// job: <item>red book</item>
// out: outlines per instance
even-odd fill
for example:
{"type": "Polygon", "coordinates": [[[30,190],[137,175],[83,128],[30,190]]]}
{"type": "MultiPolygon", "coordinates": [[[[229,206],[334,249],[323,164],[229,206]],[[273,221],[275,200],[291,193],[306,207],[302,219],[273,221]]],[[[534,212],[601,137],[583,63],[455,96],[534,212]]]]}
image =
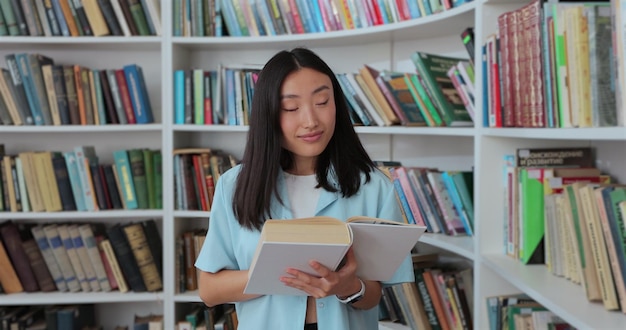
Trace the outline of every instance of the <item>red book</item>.
{"type": "Polygon", "coordinates": [[[198,188],[198,196],[200,200],[200,204],[201,210],[205,211],[209,210],[208,202],[207,189],[205,183],[203,172],[203,168],[201,158],[199,154],[192,155],[193,167],[193,173],[196,184],[198,188]]]}
{"type": "Polygon", "coordinates": [[[204,93],[203,97],[204,103],[204,124],[210,125],[213,124],[213,118],[212,111],[213,113],[212,104],[212,96],[211,92],[212,88],[211,83],[211,71],[204,71],[203,76],[203,85],[204,93]]]}
{"type": "Polygon", "coordinates": [[[381,11],[379,6],[378,5],[378,1],[376,0],[371,0],[370,2],[373,10],[373,16],[372,14],[374,21],[374,25],[379,25],[384,24],[384,20],[383,20],[381,11]]]}
{"type": "Polygon", "coordinates": [[[130,97],[129,90],[124,73],[124,69],[115,69],[115,74],[119,92],[127,119],[128,124],[136,124],[136,121],[130,97]]]}
{"type": "Polygon", "coordinates": [[[106,254],[102,248],[100,242],[105,238],[101,235],[100,235],[95,236],[98,248],[102,261],[109,283],[111,290],[115,290],[119,288],[111,267],[111,266],[106,255],[106,254]]]}

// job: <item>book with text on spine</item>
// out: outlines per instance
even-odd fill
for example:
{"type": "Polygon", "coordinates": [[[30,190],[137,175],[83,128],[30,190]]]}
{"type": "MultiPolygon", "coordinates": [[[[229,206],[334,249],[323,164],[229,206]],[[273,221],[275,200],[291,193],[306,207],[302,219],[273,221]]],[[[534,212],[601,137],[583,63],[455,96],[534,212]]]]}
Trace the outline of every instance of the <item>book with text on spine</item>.
{"type": "Polygon", "coordinates": [[[309,265],[309,261],[315,260],[331,269],[337,269],[350,247],[353,248],[357,261],[357,276],[364,280],[385,281],[390,280],[402,262],[409,256],[410,252],[426,229],[426,227],[387,220],[360,216],[351,217],[345,222],[335,218],[323,216],[284,220],[267,220],[263,227],[258,245],[248,273],[248,282],[244,290],[245,294],[264,294],[307,295],[302,291],[286,286],[280,280],[281,276],[290,276],[284,271],[288,268],[295,268],[313,275],[318,274],[309,265]]]}

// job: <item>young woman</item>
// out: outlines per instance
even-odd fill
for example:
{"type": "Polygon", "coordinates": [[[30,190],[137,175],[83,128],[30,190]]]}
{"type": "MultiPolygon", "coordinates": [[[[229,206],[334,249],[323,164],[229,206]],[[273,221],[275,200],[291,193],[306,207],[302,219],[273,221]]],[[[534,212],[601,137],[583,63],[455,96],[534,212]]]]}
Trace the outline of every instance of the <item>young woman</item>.
{"type": "MultiPolygon", "coordinates": [[[[235,302],[240,329],[270,329],[274,330],[313,329],[378,329],[378,307],[383,283],[358,279],[356,275],[358,265],[352,253],[348,253],[347,261],[341,269],[333,271],[312,260],[310,265],[319,273],[314,276],[289,268],[281,279],[284,284],[305,291],[307,296],[264,295],[243,295],[248,272],[265,218],[285,219],[325,215],[343,219],[357,215],[362,215],[402,221],[393,186],[385,175],[378,170],[364,149],[351,123],[349,110],[335,75],[326,63],[310,50],[297,48],[290,51],[281,51],[268,61],[259,75],[253,98],[248,137],[241,164],[223,174],[218,181],[212,206],[209,230],[195,266],[200,269],[199,290],[201,299],[210,306],[231,302],[235,302]]],[[[388,284],[413,281],[413,272],[409,256],[388,284]]]]}

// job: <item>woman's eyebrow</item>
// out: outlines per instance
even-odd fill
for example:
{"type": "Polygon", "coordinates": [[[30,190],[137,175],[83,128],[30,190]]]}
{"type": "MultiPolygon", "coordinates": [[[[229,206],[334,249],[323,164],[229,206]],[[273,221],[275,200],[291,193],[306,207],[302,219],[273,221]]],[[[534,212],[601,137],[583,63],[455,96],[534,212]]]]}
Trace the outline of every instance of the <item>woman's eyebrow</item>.
{"type": "MultiPolygon", "coordinates": [[[[325,90],[329,90],[330,88],[330,87],[326,85],[322,85],[314,90],[312,93],[312,95],[313,95],[325,90]]],[[[291,99],[298,98],[301,96],[294,94],[284,94],[286,95],[281,95],[281,100],[284,99],[291,99]]]]}

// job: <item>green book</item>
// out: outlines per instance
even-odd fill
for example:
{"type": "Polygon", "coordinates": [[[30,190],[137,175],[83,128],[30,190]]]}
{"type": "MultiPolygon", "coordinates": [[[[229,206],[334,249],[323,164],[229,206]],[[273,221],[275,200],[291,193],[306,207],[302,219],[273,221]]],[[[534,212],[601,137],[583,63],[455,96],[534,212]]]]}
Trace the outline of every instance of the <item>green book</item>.
{"type": "Polygon", "coordinates": [[[433,101],[442,116],[446,126],[472,126],[473,122],[470,116],[447,73],[449,69],[465,59],[431,54],[418,51],[412,54],[411,58],[420,76],[424,81],[425,86],[433,97],[433,101]]]}
{"type": "Polygon", "coordinates": [[[148,25],[146,17],[141,4],[139,0],[129,0],[128,2],[133,21],[135,24],[139,33],[139,35],[143,36],[147,36],[151,35],[148,25]]]}
{"type": "Polygon", "coordinates": [[[155,150],[152,154],[153,160],[154,175],[154,179],[155,209],[163,209],[163,187],[162,164],[162,155],[160,150],[155,150]]]}
{"type": "Polygon", "coordinates": [[[141,149],[142,153],[144,162],[148,200],[148,209],[156,209],[156,202],[155,179],[154,166],[153,151],[146,149],[141,149]]]}
{"type": "Polygon", "coordinates": [[[116,175],[120,185],[121,195],[125,209],[138,209],[138,204],[134,184],[131,172],[131,167],[128,154],[126,150],[118,150],[113,152],[115,164],[116,175]]]}
{"type": "Polygon", "coordinates": [[[132,176],[132,180],[134,184],[137,201],[138,209],[148,209],[149,205],[148,199],[148,186],[145,165],[144,157],[143,153],[141,149],[128,149],[128,154],[132,176]]]}
{"type": "Polygon", "coordinates": [[[522,168],[520,171],[520,186],[522,198],[521,208],[522,213],[520,226],[520,230],[522,234],[522,244],[519,250],[519,254],[521,261],[525,264],[539,264],[544,263],[544,198],[543,189],[544,168],[522,168]]]}

